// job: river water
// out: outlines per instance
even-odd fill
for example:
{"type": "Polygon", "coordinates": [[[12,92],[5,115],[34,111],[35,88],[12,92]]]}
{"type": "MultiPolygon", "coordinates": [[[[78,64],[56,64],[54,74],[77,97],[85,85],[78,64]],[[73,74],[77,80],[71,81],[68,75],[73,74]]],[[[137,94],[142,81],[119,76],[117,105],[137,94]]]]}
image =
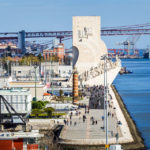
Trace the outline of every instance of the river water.
{"type": "Polygon", "coordinates": [[[150,60],[146,59],[126,59],[122,60],[122,66],[126,66],[127,68],[128,69],[133,71],[133,73],[131,74],[122,75],[118,75],[113,84],[115,85],[124,102],[126,105],[129,112],[133,119],[136,123],[137,127],[141,133],[143,137],[147,147],[148,147],[148,150],[150,150],[150,60]]]}

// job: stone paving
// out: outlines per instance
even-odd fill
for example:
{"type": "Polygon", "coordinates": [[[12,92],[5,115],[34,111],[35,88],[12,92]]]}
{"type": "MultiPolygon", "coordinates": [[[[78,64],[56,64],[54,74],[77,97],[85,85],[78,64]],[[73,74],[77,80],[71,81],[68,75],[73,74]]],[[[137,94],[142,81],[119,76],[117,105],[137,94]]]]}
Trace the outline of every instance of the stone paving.
{"type": "MultiPolygon", "coordinates": [[[[63,137],[63,139],[73,140],[74,139],[104,139],[106,134],[106,132],[100,127],[103,127],[104,123],[102,120],[103,112],[104,114],[103,110],[95,109],[91,109],[89,110],[89,114],[87,113],[85,113],[85,109],[83,108],[79,110],[81,113],[80,115],[76,116],[75,114],[73,115],[71,120],[72,124],[70,126],[70,119],[68,119],[68,125],[65,126],[65,130],[62,132],[61,137],[63,137]],[[97,125],[96,122],[93,126],[91,119],[92,115],[93,116],[95,121],[97,120],[97,125]],[[83,122],[83,115],[87,116],[85,122],[83,122]],[[76,125],[74,124],[76,121],[76,125]]],[[[119,127],[118,129],[117,124],[117,118],[115,117],[109,116],[108,118],[109,124],[108,129],[109,127],[109,131],[108,135],[110,138],[115,137],[115,136],[118,131],[120,135],[119,127]]]]}

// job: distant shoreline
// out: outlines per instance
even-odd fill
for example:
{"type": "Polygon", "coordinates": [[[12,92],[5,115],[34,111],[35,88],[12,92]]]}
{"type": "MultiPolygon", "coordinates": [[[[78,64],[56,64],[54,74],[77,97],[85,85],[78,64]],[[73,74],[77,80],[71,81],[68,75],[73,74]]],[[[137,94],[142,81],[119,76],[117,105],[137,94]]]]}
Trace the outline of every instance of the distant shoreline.
{"type": "Polygon", "coordinates": [[[137,128],[136,125],[135,121],[134,121],[130,115],[130,114],[127,109],[125,103],[124,105],[122,97],[119,94],[115,86],[113,85],[111,86],[113,91],[115,95],[119,105],[123,113],[129,127],[129,129],[133,137],[134,141],[135,142],[130,143],[120,144],[123,146],[123,150],[145,150],[146,148],[146,144],[145,146],[144,140],[141,135],[141,134],[137,128]]]}

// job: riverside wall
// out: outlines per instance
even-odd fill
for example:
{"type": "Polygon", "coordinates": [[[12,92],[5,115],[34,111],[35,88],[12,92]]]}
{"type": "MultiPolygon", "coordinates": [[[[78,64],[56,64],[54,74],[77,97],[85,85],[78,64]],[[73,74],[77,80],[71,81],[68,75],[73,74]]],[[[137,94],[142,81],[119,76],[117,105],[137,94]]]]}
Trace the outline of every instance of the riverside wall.
{"type": "Polygon", "coordinates": [[[113,86],[111,86],[116,98],[121,109],[127,122],[130,132],[132,135],[134,141],[130,143],[126,143],[122,144],[124,150],[145,150],[146,148],[144,141],[144,140],[141,135],[141,134],[138,130],[136,126],[136,124],[130,115],[127,109],[125,104],[124,104],[122,99],[117,90],[115,87],[116,86],[111,85],[113,86]]]}

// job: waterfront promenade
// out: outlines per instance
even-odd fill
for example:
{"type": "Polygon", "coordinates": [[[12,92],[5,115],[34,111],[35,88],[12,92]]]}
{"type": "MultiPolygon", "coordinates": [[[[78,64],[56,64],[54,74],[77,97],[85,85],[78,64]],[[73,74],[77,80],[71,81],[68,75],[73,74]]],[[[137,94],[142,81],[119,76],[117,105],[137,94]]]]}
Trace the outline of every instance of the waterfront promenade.
{"type": "MultiPolygon", "coordinates": [[[[85,109],[83,108],[81,109],[80,110],[81,114],[77,116],[75,115],[74,114],[70,122],[70,118],[69,121],[68,125],[66,125],[61,135],[61,138],[65,139],[65,142],[67,139],[69,143],[74,143],[79,144],[77,143],[84,144],[85,144],[85,142],[91,143],[92,145],[95,144],[99,144],[99,141],[101,144],[105,144],[105,133],[103,128],[103,123],[102,118],[103,114],[103,110],[98,110],[90,109],[89,113],[86,113],[85,115],[85,109]],[[85,122],[83,122],[83,118],[82,117],[84,114],[86,117],[85,122]],[[92,120],[91,120],[92,116],[93,117],[95,121],[94,125],[92,120]],[[101,141],[98,140],[101,139],[101,141]],[[71,125],[70,123],[71,121],[71,125]]],[[[109,138],[113,138],[115,141],[115,136],[118,131],[120,136],[121,134],[119,131],[119,129],[116,124],[117,120],[115,117],[109,116],[109,135],[108,133],[109,138]]]]}
{"type": "MultiPolygon", "coordinates": [[[[89,113],[85,113],[85,109],[83,108],[77,111],[82,113],[79,115],[73,115],[71,120],[68,115],[68,125],[65,125],[65,126],[61,133],[60,138],[61,139],[60,143],[70,144],[75,145],[73,144],[80,145],[101,145],[105,144],[105,134],[106,134],[102,127],[103,127],[103,122],[102,118],[103,114],[103,109],[91,109],[90,108],[89,113]],[[98,121],[94,125],[92,121],[91,122],[91,117],[94,117],[94,121],[98,121]],[[83,122],[83,115],[87,116],[86,117],[85,122],[83,122]]],[[[133,139],[129,130],[129,128],[122,112],[118,104],[115,96],[111,88],[109,88],[109,91],[112,96],[112,106],[113,107],[109,108],[109,112],[112,114],[108,116],[109,126],[108,125],[109,131],[108,135],[109,137],[109,144],[113,144],[117,142],[122,143],[126,143],[133,142],[133,139]],[[121,124],[117,124],[120,120],[121,124]],[[116,135],[116,134],[118,133],[118,139],[116,135]]],[[[88,103],[88,99],[84,99],[81,103],[85,103],[86,104],[88,103]]]]}

